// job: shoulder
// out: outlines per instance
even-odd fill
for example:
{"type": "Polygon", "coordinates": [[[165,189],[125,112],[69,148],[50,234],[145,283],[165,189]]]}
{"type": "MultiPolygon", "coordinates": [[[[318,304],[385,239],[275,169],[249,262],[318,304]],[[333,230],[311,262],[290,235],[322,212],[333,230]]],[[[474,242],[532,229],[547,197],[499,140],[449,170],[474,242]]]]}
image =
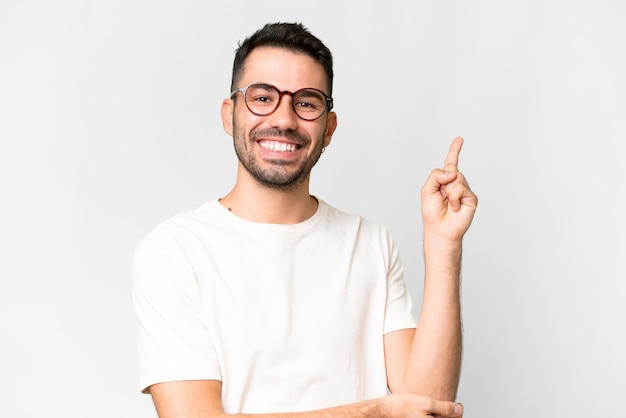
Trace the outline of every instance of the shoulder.
{"type": "Polygon", "coordinates": [[[206,234],[206,230],[217,223],[212,214],[213,210],[212,206],[212,202],[208,202],[193,210],[178,213],[157,225],[143,236],[135,248],[134,260],[141,259],[153,259],[160,260],[181,258],[193,244],[201,235],[206,234]]]}
{"type": "Polygon", "coordinates": [[[386,227],[380,223],[374,222],[358,214],[346,212],[320,200],[320,205],[324,205],[326,212],[326,221],[331,228],[345,231],[351,231],[358,234],[361,238],[371,241],[391,243],[391,237],[386,227]]]}
{"type": "Polygon", "coordinates": [[[173,289],[182,289],[188,294],[192,295],[195,288],[194,284],[196,255],[200,244],[200,238],[211,221],[210,210],[207,203],[194,210],[179,213],[159,224],[146,234],[135,247],[132,264],[132,277],[136,294],[165,295],[173,289]]]}
{"type": "Polygon", "coordinates": [[[209,201],[192,210],[184,211],[179,212],[157,225],[143,237],[139,245],[146,245],[172,241],[186,235],[192,235],[202,229],[220,223],[217,219],[216,209],[214,201],[209,201]]]}

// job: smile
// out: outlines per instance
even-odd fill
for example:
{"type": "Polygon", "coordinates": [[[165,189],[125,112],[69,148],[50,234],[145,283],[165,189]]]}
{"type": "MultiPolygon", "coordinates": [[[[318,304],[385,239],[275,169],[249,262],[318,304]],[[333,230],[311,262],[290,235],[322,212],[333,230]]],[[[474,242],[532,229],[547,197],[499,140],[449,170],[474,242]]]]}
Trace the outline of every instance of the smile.
{"type": "Polygon", "coordinates": [[[299,145],[295,144],[269,140],[262,140],[257,143],[265,149],[270,151],[279,152],[292,152],[296,151],[299,147],[299,145]]]}

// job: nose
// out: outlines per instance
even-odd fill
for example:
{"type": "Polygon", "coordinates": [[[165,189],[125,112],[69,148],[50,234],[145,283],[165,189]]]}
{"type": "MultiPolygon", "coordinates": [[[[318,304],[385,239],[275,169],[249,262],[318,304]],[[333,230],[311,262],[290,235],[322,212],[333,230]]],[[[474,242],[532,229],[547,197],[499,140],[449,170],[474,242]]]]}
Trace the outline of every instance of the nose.
{"type": "Polygon", "coordinates": [[[282,92],[278,106],[272,114],[268,116],[270,124],[274,127],[282,129],[290,129],[294,130],[297,128],[298,120],[299,119],[294,110],[292,104],[292,97],[286,92],[282,92]]]}

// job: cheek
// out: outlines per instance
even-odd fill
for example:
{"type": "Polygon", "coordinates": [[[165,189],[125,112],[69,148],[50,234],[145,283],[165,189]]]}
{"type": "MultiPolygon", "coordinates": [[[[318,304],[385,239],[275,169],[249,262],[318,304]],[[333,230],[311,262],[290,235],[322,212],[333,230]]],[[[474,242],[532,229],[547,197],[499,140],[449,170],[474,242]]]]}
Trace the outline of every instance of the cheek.
{"type": "Polygon", "coordinates": [[[317,138],[320,147],[323,147],[327,145],[326,142],[326,137],[328,130],[327,126],[325,125],[324,125],[317,130],[315,138],[317,138]]]}
{"type": "Polygon", "coordinates": [[[242,146],[247,149],[247,144],[245,130],[243,126],[235,120],[233,120],[233,139],[235,144],[241,144],[238,146],[242,146]]]}
{"type": "Polygon", "coordinates": [[[233,117],[233,129],[234,133],[240,137],[244,137],[248,140],[251,136],[251,133],[258,129],[263,129],[264,127],[263,123],[264,121],[262,117],[255,116],[251,114],[244,107],[243,111],[238,109],[235,113],[233,117]]]}
{"type": "Polygon", "coordinates": [[[249,137],[245,134],[250,131],[249,124],[245,120],[240,117],[239,118],[235,117],[233,117],[233,130],[234,136],[238,137],[239,138],[249,137]]]}

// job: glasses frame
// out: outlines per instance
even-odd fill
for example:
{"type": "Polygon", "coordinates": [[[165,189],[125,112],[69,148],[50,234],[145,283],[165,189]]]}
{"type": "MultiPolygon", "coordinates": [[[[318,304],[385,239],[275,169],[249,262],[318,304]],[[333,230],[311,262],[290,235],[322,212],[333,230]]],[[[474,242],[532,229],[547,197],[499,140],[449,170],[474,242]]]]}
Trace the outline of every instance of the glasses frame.
{"type": "Polygon", "coordinates": [[[232,91],[230,95],[231,99],[232,99],[234,95],[240,92],[243,94],[245,104],[248,110],[255,115],[260,116],[268,116],[272,114],[277,110],[284,95],[289,95],[291,98],[291,107],[295,114],[301,119],[307,121],[313,121],[322,117],[327,112],[331,112],[333,105],[333,98],[329,96],[324,92],[318,89],[309,87],[307,88],[300,89],[294,92],[288,91],[282,91],[270,84],[264,83],[254,83],[247,86],[238,88],[232,91]],[[247,102],[246,93],[247,89],[253,86],[263,86],[274,90],[279,93],[279,97],[275,107],[272,111],[266,114],[257,113],[251,109],[247,102]],[[326,103],[324,109],[320,115],[311,119],[301,116],[297,111],[293,100],[296,94],[305,90],[313,90],[319,92],[324,96],[326,103]]]}

